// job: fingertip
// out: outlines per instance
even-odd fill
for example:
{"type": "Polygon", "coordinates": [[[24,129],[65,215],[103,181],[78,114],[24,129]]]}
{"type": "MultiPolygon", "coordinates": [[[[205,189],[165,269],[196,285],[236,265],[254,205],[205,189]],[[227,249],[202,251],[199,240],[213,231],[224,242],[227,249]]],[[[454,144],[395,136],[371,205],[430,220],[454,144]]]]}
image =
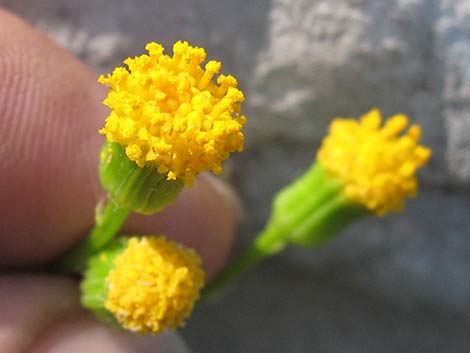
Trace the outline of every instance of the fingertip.
{"type": "Polygon", "coordinates": [[[143,353],[189,353],[188,349],[182,339],[174,333],[167,332],[154,336],[150,335],[144,336],[138,336],[130,332],[116,328],[112,328],[98,321],[88,313],[82,312],[71,317],[48,330],[48,332],[37,341],[30,353],[81,353],[85,352],[90,353],[132,353],[136,352],[143,353]]]}
{"type": "Polygon", "coordinates": [[[76,284],[69,280],[57,277],[33,275],[2,275],[0,279],[0,346],[3,352],[14,353],[25,352],[44,328],[65,316],[70,311],[76,310],[79,306],[78,293],[76,284]]]}
{"type": "Polygon", "coordinates": [[[96,81],[97,75],[72,55],[25,22],[4,10],[0,10],[0,101],[0,193],[2,197],[0,212],[2,224],[0,254],[0,265],[14,267],[34,264],[46,261],[61,253],[92,225],[93,218],[93,208],[96,201],[98,152],[101,138],[96,132],[108,112],[101,103],[105,91],[96,81]]]}

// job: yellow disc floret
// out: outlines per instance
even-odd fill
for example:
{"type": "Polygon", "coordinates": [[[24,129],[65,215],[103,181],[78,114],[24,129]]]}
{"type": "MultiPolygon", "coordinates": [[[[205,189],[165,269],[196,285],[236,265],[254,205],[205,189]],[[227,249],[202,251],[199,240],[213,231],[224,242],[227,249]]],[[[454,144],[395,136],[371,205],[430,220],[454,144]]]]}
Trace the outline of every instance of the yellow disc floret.
{"type": "Polygon", "coordinates": [[[204,282],[204,273],[201,268],[199,256],[193,251],[162,237],[134,237],[129,240],[126,249],[114,259],[114,268],[110,271],[106,280],[108,291],[105,307],[112,313],[124,328],[140,333],[157,333],[166,329],[174,329],[182,325],[191,312],[195,302],[199,297],[199,292],[204,282]]]}
{"type": "Polygon", "coordinates": [[[344,183],[344,191],[348,198],[363,205],[377,214],[381,215],[402,209],[405,197],[415,196],[417,188],[416,170],[427,162],[431,154],[430,149],[417,144],[421,134],[419,126],[413,124],[406,133],[401,133],[408,126],[408,118],[404,115],[395,115],[388,119],[382,128],[381,112],[377,109],[373,109],[358,120],[338,118],[333,121],[330,128],[330,133],[324,140],[318,154],[318,159],[327,172],[340,178],[344,183]]]}
{"type": "Polygon", "coordinates": [[[222,171],[221,162],[227,158],[231,152],[242,150],[244,137],[241,130],[246,120],[245,116],[240,115],[241,108],[240,103],[244,101],[244,94],[237,88],[238,82],[233,76],[218,75],[214,83],[213,77],[221,70],[221,63],[216,61],[208,61],[202,69],[201,65],[207,56],[204,49],[190,46],[187,42],[180,41],[174,44],[172,57],[163,53],[164,49],[161,45],[153,42],[145,46],[149,54],[127,59],[124,62],[128,68],[118,67],[109,76],[100,76],[99,81],[111,89],[104,103],[112,109],[101,132],[109,141],[118,143],[125,147],[126,155],[141,167],[145,165],[154,165],[160,174],[165,174],[169,180],[181,178],[188,184],[192,183],[194,176],[205,170],[210,170],[217,174],[222,171]]]}

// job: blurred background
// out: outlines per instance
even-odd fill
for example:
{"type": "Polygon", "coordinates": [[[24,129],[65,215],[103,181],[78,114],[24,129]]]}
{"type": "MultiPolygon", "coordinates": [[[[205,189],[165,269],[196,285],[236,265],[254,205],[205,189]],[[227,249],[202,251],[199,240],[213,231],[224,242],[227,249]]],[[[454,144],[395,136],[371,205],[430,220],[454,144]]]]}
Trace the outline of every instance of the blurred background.
{"type": "Polygon", "coordinates": [[[107,72],[126,57],[141,54],[146,42],[154,40],[168,46],[181,38],[208,50],[208,56],[224,63],[223,72],[235,74],[248,99],[243,109],[248,117],[246,150],[227,165],[226,177],[242,197],[245,214],[234,253],[239,252],[261,228],[269,213],[270,200],[278,189],[301,173],[310,164],[331,119],[336,116],[358,116],[373,107],[380,107],[385,114],[405,113],[424,127],[424,143],[433,149],[432,163],[421,172],[421,191],[418,198],[409,202],[406,212],[381,219],[366,219],[355,225],[327,245],[315,250],[292,248],[247,274],[220,299],[200,305],[182,332],[194,353],[217,352],[296,352],[469,352],[470,333],[470,1],[465,0],[50,0],[0,0],[0,5],[24,17],[100,72],[107,72]]]}

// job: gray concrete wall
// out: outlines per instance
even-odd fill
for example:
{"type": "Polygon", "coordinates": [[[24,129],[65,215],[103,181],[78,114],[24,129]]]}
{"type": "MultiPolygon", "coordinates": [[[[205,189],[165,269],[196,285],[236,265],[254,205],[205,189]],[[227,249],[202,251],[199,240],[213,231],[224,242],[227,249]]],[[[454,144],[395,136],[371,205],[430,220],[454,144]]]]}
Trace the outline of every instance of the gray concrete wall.
{"type": "Polygon", "coordinates": [[[101,72],[108,71],[125,57],[141,53],[145,42],[152,40],[168,45],[181,38],[208,49],[209,56],[224,61],[224,71],[237,75],[247,96],[245,111],[249,118],[246,151],[231,161],[228,177],[241,194],[245,209],[245,219],[240,231],[239,249],[260,229],[267,216],[271,197],[280,187],[299,174],[309,165],[332,116],[357,116],[375,105],[387,113],[404,112],[424,126],[424,143],[434,148],[431,163],[421,174],[422,186],[419,198],[410,202],[406,212],[383,219],[364,220],[327,245],[315,251],[293,248],[245,276],[223,299],[200,306],[183,332],[195,352],[468,352],[470,326],[470,0],[138,0],[134,1],[76,0],[0,0],[0,4],[28,19],[101,72]]]}

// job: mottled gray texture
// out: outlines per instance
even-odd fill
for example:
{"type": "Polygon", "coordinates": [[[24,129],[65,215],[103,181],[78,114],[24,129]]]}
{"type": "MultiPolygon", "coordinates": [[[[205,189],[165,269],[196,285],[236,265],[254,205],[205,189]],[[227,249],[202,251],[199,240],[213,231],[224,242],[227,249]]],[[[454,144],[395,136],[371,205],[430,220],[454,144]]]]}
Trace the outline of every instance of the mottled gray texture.
{"type": "Polygon", "coordinates": [[[270,199],[281,186],[302,172],[310,163],[331,118],[338,115],[356,116],[377,105],[387,114],[403,111],[424,126],[424,142],[433,148],[432,162],[421,174],[423,182],[421,196],[410,203],[406,213],[385,218],[364,220],[348,229],[343,236],[315,251],[293,248],[249,274],[225,297],[216,302],[201,305],[184,331],[194,352],[467,352],[470,333],[470,63],[470,1],[466,0],[155,0],[123,1],[85,0],[0,0],[1,4],[27,18],[100,71],[107,71],[124,57],[140,53],[145,42],[153,39],[168,45],[178,39],[187,39],[208,49],[209,56],[224,61],[224,71],[235,73],[247,95],[246,113],[249,117],[246,152],[233,160],[231,180],[242,196],[247,215],[240,232],[239,249],[260,229],[268,214],[270,199]]]}
{"type": "Polygon", "coordinates": [[[443,64],[443,91],[441,96],[442,100],[444,122],[447,130],[446,138],[447,142],[446,156],[450,173],[459,180],[468,183],[470,179],[470,66],[470,2],[463,0],[450,1],[442,0],[440,10],[441,15],[435,23],[436,37],[436,54],[443,64]]]}

